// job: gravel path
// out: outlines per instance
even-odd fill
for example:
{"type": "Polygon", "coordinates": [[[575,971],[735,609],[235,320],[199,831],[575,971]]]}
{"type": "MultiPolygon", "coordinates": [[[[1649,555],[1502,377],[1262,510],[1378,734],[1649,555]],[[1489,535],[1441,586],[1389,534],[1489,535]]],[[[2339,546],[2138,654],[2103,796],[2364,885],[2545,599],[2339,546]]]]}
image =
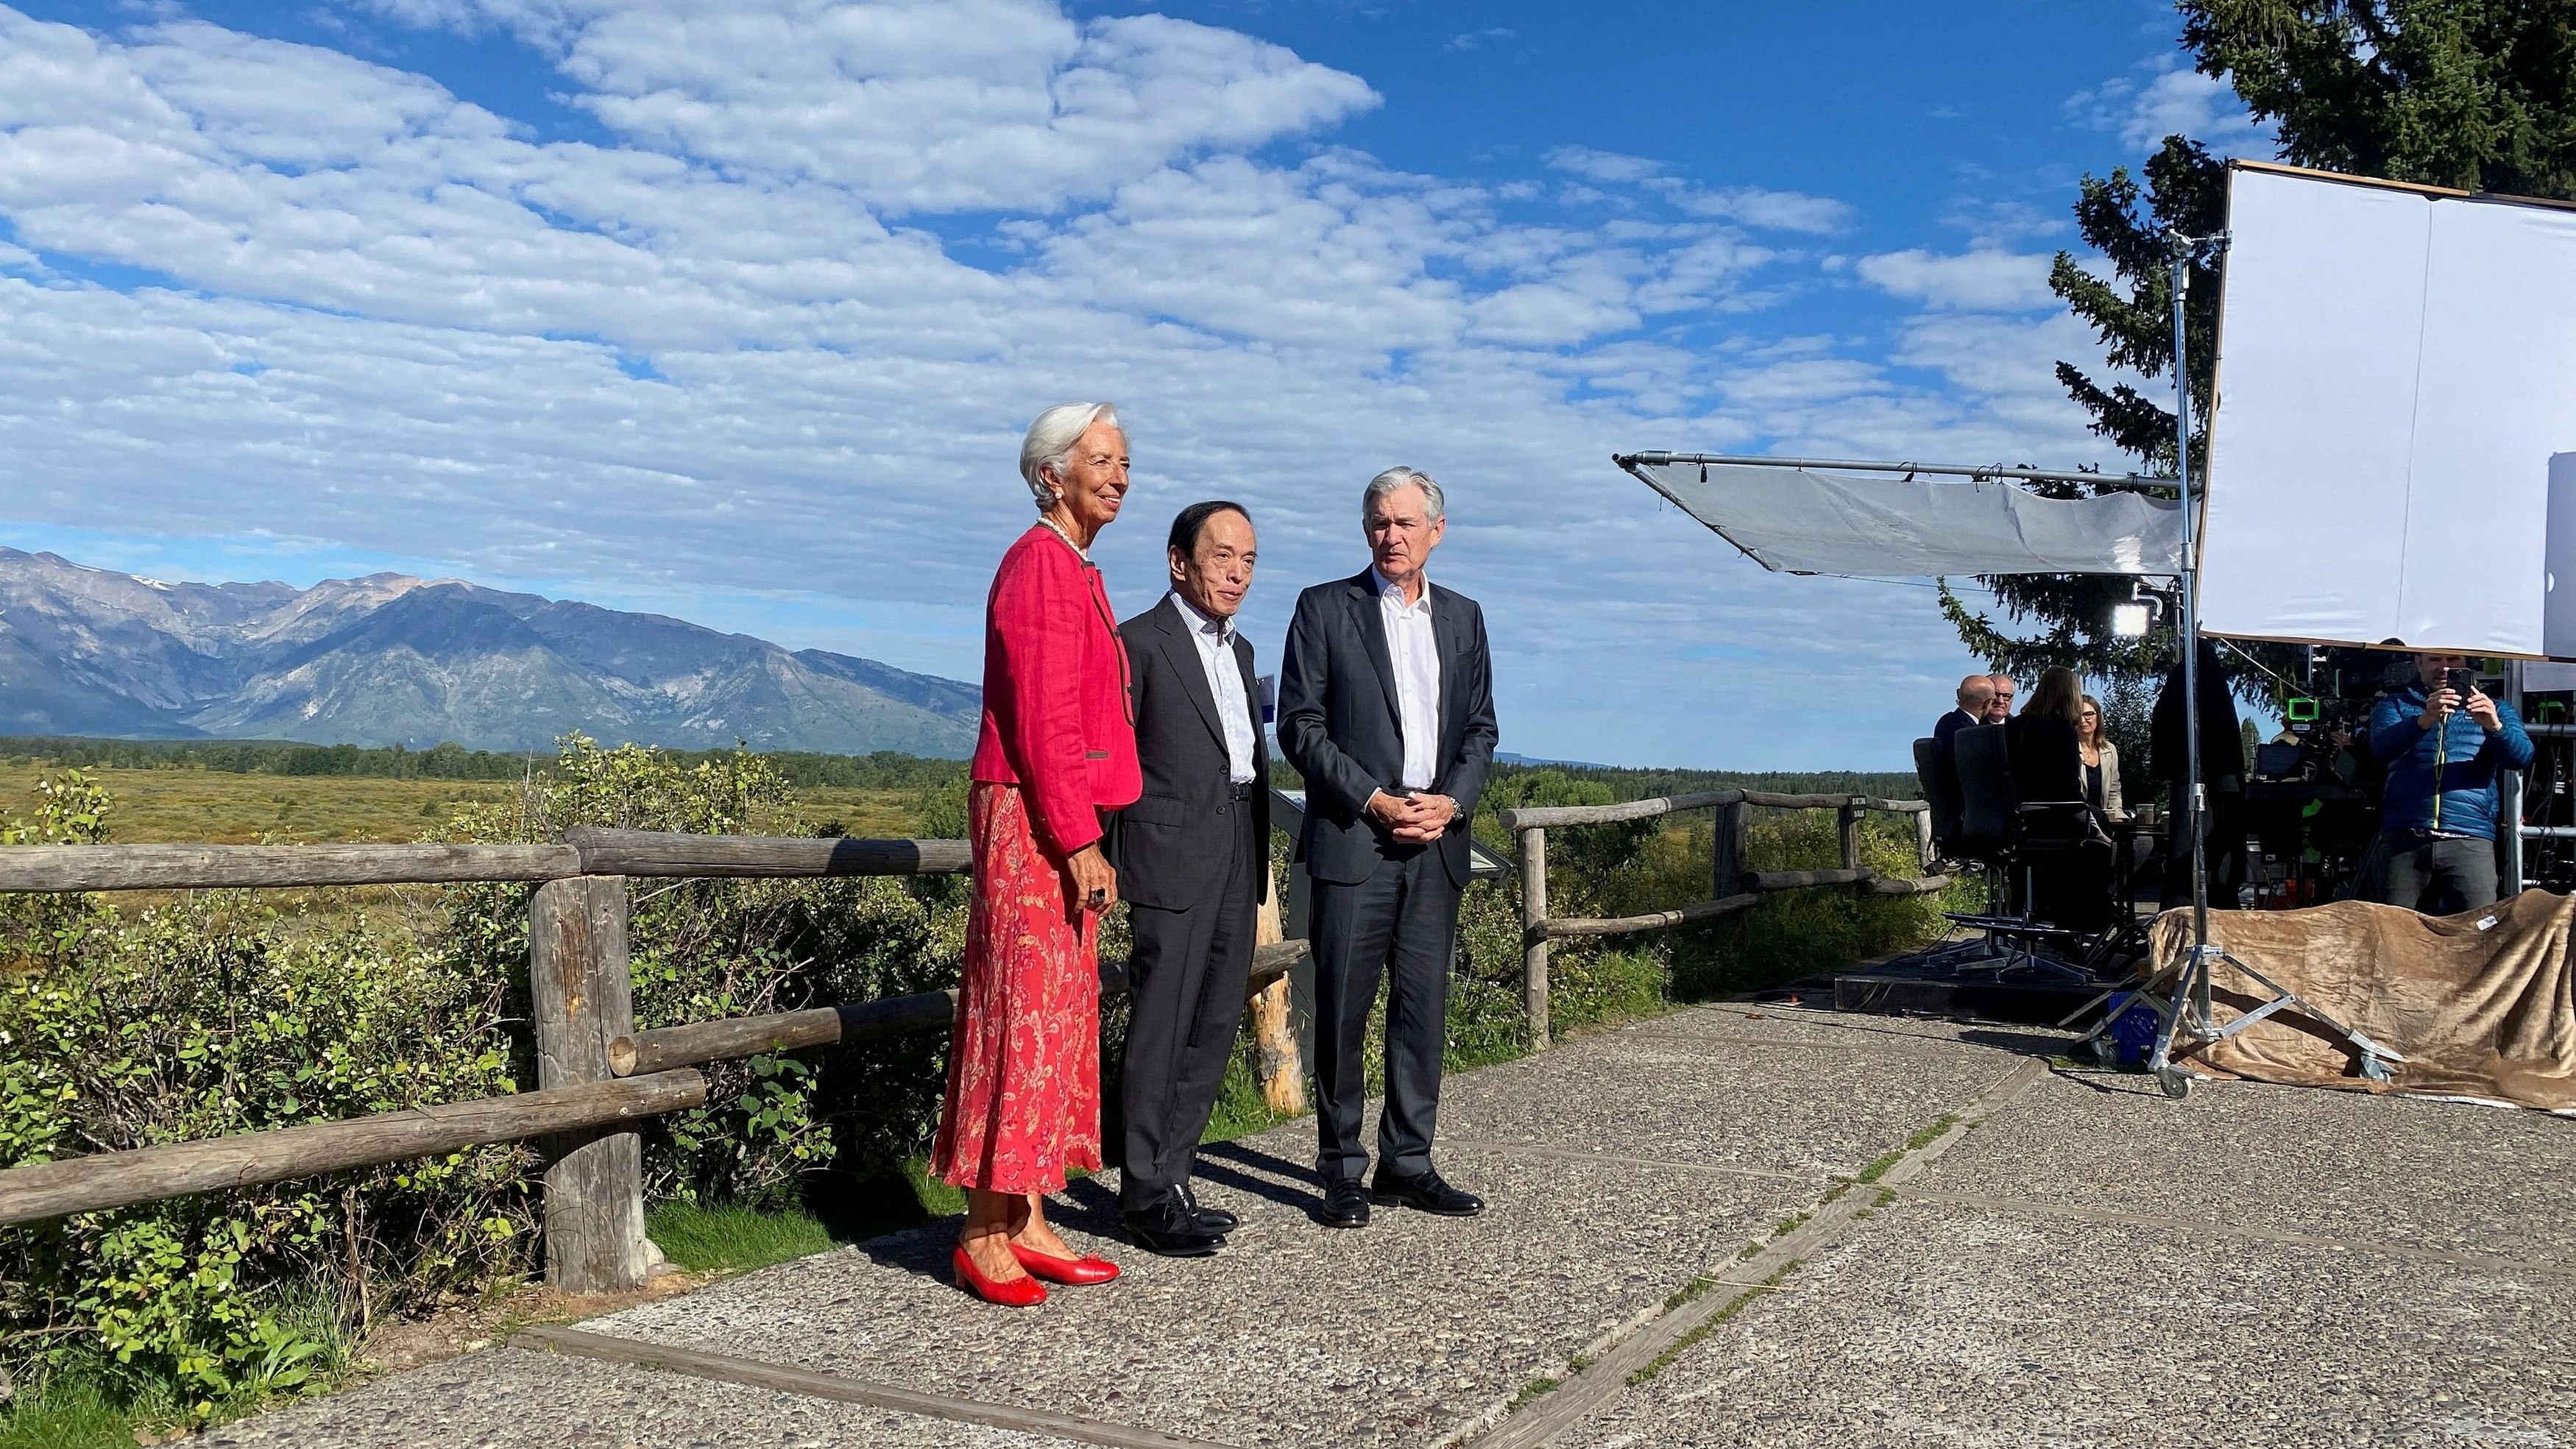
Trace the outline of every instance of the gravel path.
{"type": "Polygon", "coordinates": [[[945,1282],[947,1223],[806,1259],[581,1324],[583,1352],[661,1360],[667,1368],[507,1349],[472,1355],[232,1427],[211,1444],[684,1446],[690,1444],[1391,1446],[1558,1445],[1627,1449],[1714,1445],[2576,1444],[2575,1122],[2481,1108],[2217,1083],[2176,1104],[2139,1078],[2037,1069],[2063,1035],[1728,1004],[1675,1014],[1451,1080],[1440,1125],[1442,1169],[1495,1204],[1464,1223],[1383,1208],[1367,1232],[1332,1232],[1313,1223],[1312,1126],[1302,1123],[1203,1152],[1202,1196],[1245,1217],[1227,1252],[1200,1263],[1161,1260],[1116,1243],[1109,1185],[1077,1183],[1058,1210],[1068,1238],[1121,1260],[1127,1277],[1023,1313],[974,1305],[945,1282]],[[959,1421],[968,1402],[1054,1418],[1045,1434],[959,1421]],[[1936,1138],[1924,1129],[1983,1100],[1983,1124],[1936,1138]],[[919,1415],[842,1400],[873,1396],[928,1408],[919,1415]],[[1736,1287],[1795,1259],[1774,1287],[1736,1287]]]}

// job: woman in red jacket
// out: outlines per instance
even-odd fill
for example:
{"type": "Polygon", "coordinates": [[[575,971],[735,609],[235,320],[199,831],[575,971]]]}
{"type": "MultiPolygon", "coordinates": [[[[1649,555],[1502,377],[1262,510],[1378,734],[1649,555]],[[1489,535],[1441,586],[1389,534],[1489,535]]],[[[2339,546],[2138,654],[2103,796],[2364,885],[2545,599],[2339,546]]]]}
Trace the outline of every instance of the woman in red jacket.
{"type": "Polygon", "coordinates": [[[1046,410],[1027,431],[1020,466],[1040,510],[1039,521],[1004,554],[989,595],[982,720],[971,772],[970,818],[974,889],[933,1173],[968,1192],[968,1213],[952,1262],[959,1285],[991,1302],[1027,1307],[1047,1297],[1039,1281],[1098,1284],[1118,1275],[1108,1260],[1077,1256],[1044,1220],[1043,1195],[1064,1188],[1068,1168],[1100,1168],[1097,931],[1101,912],[1116,901],[1116,875],[1103,856],[1101,811],[1130,804],[1142,793],[1124,651],[1090,543],[1117,514],[1128,483],[1127,441],[1109,404],[1072,403],[1046,410]]]}

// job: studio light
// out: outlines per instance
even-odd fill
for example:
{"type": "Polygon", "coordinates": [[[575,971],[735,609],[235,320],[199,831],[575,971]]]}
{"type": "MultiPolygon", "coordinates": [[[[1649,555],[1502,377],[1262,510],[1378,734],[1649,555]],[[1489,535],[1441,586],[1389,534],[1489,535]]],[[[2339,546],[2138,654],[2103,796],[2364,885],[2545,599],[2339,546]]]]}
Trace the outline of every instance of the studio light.
{"type": "Polygon", "coordinates": [[[2116,603],[2112,608],[2111,623],[2113,635],[2123,638],[2143,638],[2148,634],[2151,620],[2150,606],[2143,602],[2116,603]]]}

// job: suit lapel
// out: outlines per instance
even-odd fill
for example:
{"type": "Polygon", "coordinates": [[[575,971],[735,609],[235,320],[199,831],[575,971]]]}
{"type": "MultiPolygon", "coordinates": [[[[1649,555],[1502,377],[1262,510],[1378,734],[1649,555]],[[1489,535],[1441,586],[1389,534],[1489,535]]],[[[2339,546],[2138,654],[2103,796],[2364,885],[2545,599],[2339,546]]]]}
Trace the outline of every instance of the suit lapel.
{"type": "Polygon", "coordinates": [[[1456,609],[1442,603],[1436,588],[1425,581],[1425,598],[1431,609],[1440,682],[1439,760],[1434,763],[1437,771],[1456,756],[1458,742],[1456,736],[1463,731],[1462,690],[1458,687],[1459,667],[1465,646],[1456,609]]]}
{"type": "Polygon", "coordinates": [[[1181,679],[1182,688],[1222,747],[1225,736],[1203,660],[1191,632],[1188,617],[1172,598],[1167,597],[1160,607],[1163,635],[1160,646],[1168,662],[1181,679]]]}
{"type": "Polygon", "coordinates": [[[1386,626],[1372,573],[1365,571],[1351,581],[1352,609],[1357,618],[1361,636],[1380,683],[1382,695],[1400,738],[1402,729],[1399,701],[1386,626]]]}

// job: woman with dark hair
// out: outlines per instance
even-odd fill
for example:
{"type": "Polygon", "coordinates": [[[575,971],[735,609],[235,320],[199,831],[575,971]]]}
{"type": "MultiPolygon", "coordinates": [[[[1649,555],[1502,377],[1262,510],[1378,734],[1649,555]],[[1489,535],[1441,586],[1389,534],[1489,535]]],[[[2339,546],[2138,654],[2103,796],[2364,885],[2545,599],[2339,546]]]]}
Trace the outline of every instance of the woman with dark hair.
{"type": "Polygon", "coordinates": [[[1003,556],[989,595],[982,721],[969,775],[973,886],[943,1111],[931,1163],[933,1175],[966,1191],[969,1206],[951,1263],[959,1286],[997,1305],[1032,1306],[1048,1296],[1038,1279],[1063,1284],[1106,1283],[1119,1272],[1107,1259],[1076,1255],[1045,1221],[1044,1195],[1064,1188],[1069,1169],[1100,1169],[1097,931],[1101,914],[1117,900],[1117,875],[1104,856],[1102,811],[1134,803],[1142,790],[1123,646],[1089,545],[1118,512],[1128,484],[1127,444],[1115,413],[1106,403],[1068,403],[1043,412],[1026,433],[1019,464],[1040,516],[1003,556]]]}
{"type": "Polygon", "coordinates": [[[2078,676],[2063,667],[2046,668],[2023,711],[2006,723],[2006,743],[2017,796],[2021,803],[2086,800],[2085,777],[2081,756],[2080,735],[2083,697],[2078,676]]]}

